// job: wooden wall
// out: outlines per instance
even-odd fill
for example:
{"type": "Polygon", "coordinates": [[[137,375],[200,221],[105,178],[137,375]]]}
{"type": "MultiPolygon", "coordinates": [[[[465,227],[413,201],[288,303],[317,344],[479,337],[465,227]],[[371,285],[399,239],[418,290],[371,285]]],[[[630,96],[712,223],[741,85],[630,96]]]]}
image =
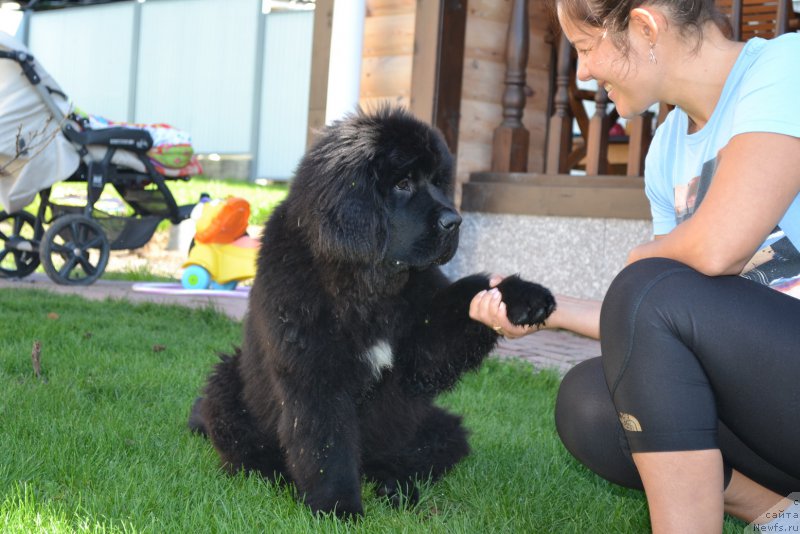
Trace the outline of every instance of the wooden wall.
{"type": "Polygon", "coordinates": [[[408,107],[410,103],[414,47],[416,0],[366,0],[367,10],[365,22],[360,95],[359,104],[366,109],[371,109],[380,103],[387,102],[408,107]]]}

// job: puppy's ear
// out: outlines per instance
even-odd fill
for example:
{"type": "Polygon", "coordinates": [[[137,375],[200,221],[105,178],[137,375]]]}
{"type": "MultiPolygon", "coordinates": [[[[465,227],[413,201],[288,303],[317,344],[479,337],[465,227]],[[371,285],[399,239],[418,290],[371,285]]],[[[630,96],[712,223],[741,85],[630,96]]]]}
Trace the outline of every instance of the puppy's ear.
{"type": "Polygon", "coordinates": [[[317,251],[324,257],[334,258],[350,263],[373,264],[382,260],[385,254],[387,239],[387,217],[383,201],[377,189],[376,177],[359,175],[344,181],[338,195],[325,206],[320,205],[317,251]]]}
{"type": "Polygon", "coordinates": [[[385,123],[359,113],[334,122],[326,127],[318,141],[301,161],[289,196],[292,202],[292,209],[303,226],[314,254],[320,258],[356,264],[375,264],[385,256],[388,227],[385,201],[379,190],[379,177],[385,157],[379,143],[385,123]]]}

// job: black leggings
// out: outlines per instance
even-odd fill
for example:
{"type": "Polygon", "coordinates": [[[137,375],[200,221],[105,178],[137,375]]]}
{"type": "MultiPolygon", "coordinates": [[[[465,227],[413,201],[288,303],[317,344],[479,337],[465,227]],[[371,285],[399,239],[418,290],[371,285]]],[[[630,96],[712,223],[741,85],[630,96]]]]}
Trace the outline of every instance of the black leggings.
{"type": "Polygon", "coordinates": [[[673,260],[656,258],[639,261],[623,270],[610,286],[601,311],[601,347],[603,356],[583,362],[568,372],[561,383],[556,406],[556,427],[566,448],[580,461],[601,476],[622,486],[643,488],[630,452],[721,449],[728,482],[732,468],[783,495],[800,490],[800,300],[738,276],[709,277],[673,260]]]}

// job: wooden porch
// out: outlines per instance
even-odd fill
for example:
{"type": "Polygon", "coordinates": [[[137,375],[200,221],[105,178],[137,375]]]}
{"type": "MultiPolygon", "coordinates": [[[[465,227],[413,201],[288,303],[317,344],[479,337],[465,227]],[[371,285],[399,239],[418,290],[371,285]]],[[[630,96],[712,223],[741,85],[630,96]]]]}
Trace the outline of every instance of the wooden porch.
{"type": "MultiPolygon", "coordinates": [[[[603,87],[591,90],[579,87],[576,79],[577,57],[569,42],[559,32],[554,21],[550,22],[548,39],[553,47],[547,103],[548,118],[545,135],[532,138],[524,123],[527,98],[531,93],[526,73],[528,69],[531,31],[530,3],[525,0],[514,0],[506,40],[506,67],[504,85],[502,121],[494,131],[490,172],[471,172],[463,187],[461,207],[464,211],[505,214],[632,219],[649,219],[650,213],[643,189],[644,160],[655,128],[667,113],[665,104],[628,121],[623,134],[610,128],[617,122],[618,116],[603,87]],[[591,115],[585,110],[595,108],[591,115]]],[[[768,38],[800,28],[800,18],[792,9],[792,0],[718,0],[719,7],[730,16],[733,37],[744,41],[756,35],[768,38]]]]}

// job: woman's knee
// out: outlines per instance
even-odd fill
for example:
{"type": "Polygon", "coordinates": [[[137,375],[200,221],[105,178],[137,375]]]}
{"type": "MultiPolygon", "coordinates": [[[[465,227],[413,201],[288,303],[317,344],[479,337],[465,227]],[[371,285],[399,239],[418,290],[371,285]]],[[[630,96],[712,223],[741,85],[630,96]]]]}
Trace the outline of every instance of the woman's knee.
{"type": "Polygon", "coordinates": [[[565,447],[573,456],[590,469],[607,480],[628,487],[641,489],[641,482],[626,446],[619,421],[605,382],[601,361],[599,357],[579,363],[567,373],[563,379],[558,393],[555,410],[555,418],[557,431],[565,447]]]}
{"type": "Polygon", "coordinates": [[[580,363],[567,372],[562,381],[558,392],[555,409],[555,417],[557,430],[566,447],[574,454],[573,450],[579,450],[592,441],[592,433],[588,429],[604,419],[610,402],[607,388],[603,378],[602,366],[598,357],[580,363]]]}
{"type": "Polygon", "coordinates": [[[672,275],[679,273],[696,273],[693,269],[677,261],[664,258],[648,258],[636,262],[627,266],[617,275],[609,287],[604,299],[601,311],[601,337],[603,329],[612,330],[633,320],[640,307],[649,303],[647,298],[656,284],[660,287],[673,283],[672,275]]]}

